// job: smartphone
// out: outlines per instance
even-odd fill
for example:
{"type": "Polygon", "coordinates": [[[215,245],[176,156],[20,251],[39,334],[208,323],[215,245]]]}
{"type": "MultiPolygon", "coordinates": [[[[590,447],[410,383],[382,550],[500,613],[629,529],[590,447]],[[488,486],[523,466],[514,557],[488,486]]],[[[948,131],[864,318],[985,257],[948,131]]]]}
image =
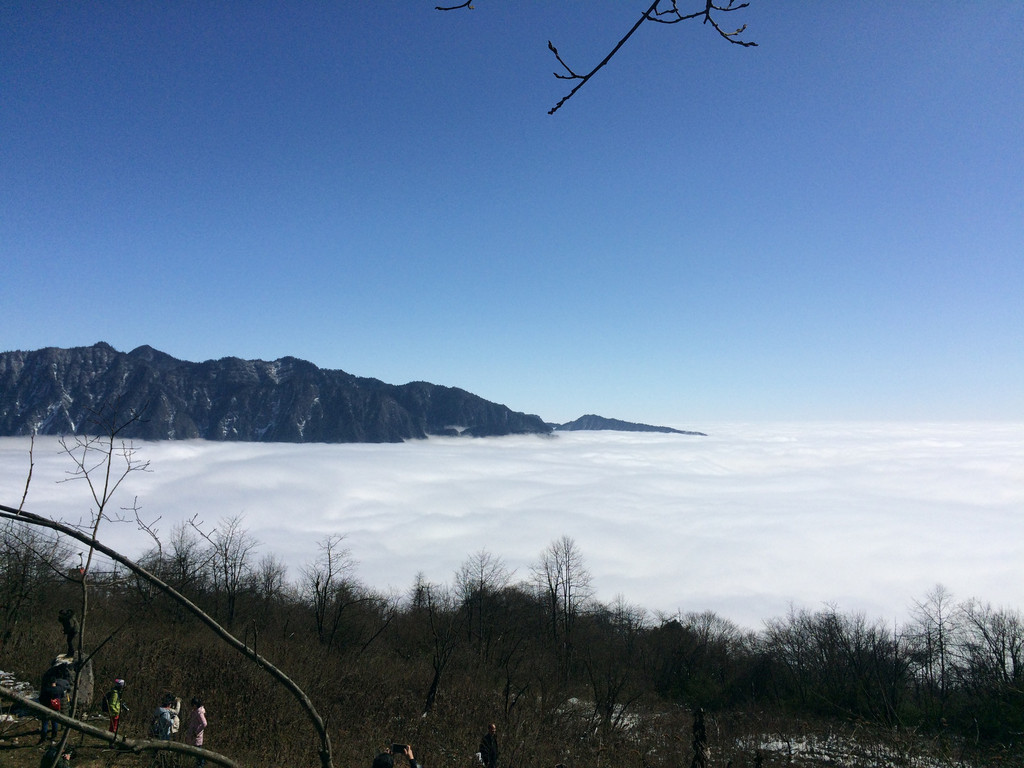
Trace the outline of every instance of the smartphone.
{"type": "Polygon", "coordinates": [[[408,745],[402,744],[391,744],[391,753],[394,754],[404,755],[408,745]]]}

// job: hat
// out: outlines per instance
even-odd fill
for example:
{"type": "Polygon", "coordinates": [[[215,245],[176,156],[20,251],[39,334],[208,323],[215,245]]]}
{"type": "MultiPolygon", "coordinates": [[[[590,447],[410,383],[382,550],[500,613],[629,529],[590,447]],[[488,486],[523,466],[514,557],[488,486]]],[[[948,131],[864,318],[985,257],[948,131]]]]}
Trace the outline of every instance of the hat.
{"type": "Polygon", "coordinates": [[[119,678],[115,678],[117,679],[114,679],[114,686],[119,688],[123,688],[125,686],[125,682],[124,679],[119,678]]]}

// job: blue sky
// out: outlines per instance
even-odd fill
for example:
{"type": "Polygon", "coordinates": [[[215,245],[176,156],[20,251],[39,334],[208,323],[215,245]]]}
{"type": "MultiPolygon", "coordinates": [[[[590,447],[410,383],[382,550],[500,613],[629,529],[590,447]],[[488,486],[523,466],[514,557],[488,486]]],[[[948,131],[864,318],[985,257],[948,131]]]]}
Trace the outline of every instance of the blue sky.
{"type": "Polygon", "coordinates": [[[294,357],[395,383],[419,379],[458,387],[557,422],[588,413],[695,428],[708,421],[796,419],[1021,420],[1024,407],[1024,5],[1012,2],[846,3],[759,1],[731,16],[760,47],[730,46],[701,24],[645,25],[608,65],[553,117],[546,113],[571,86],[554,78],[548,39],[580,70],[600,61],[648,3],[478,0],[474,11],[442,13],[417,0],[403,3],[4,3],[0,10],[0,251],[3,255],[1,348],[9,350],[108,342],[125,351],[145,343],[187,360],[294,357]]]}

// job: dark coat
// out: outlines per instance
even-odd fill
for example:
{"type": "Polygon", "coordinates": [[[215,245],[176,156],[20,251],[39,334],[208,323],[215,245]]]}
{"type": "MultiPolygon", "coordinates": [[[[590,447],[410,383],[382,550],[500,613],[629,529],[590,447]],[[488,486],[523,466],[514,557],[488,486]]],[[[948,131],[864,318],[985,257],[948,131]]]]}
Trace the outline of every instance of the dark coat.
{"type": "Polygon", "coordinates": [[[63,709],[64,704],[71,687],[71,682],[61,677],[52,681],[40,691],[40,702],[55,709],[63,709]],[[51,702],[56,699],[60,704],[59,708],[53,707],[51,702]]]}
{"type": "Polygon", "coordinates": [[[479,747],[479,751],[484,764],[488,768],[496,768],[498,761],[498,741],[496,735],[489,732],[482,737],[479,747]]]}

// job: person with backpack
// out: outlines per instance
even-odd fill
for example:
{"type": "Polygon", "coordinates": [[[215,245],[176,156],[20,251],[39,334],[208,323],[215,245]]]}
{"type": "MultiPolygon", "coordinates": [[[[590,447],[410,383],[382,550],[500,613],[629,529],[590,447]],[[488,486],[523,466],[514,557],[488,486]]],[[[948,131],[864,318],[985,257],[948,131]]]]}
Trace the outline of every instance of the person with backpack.
{"type": "Polygon", "coordinates": [[[160,705],[154,712],[150,722],[149,737],[161,740],[170,740],[172,735],[176,730],[174,726],[178,713],[175,707],[175,702],[180,709],[180,699],[176,699],[170,692],[164,694],[160,705]]]}
{"type": "Polygon", "coordinates": [[[165,695],[165,702],[167,707],[171,713],[171,737],[175,738],[180,729],[180,723],[181,699],[169,693],[165,695]]]}
{"type": "MultiPolygon", "coordinates": [[[[61,712],[66,703],[72,686],[70,680],[58,676],[47,681],[40,691],[39,699],[41,704],[56,712],[61,712]]],[[[58,722],[54,719],[43,716],[41,720],[40,736],[39,743],[45,742],[49,733],[52,739],[56,739],[58,735],[58,722]]]]}
{"type": "Polygon", "coordinates": [[[113,687],[103,696],[102,705],[103,711],[108,715],[109,721],[108,730],[116,735],[118,734],[120,716],[122,711],[127,713],[128,708],[123,702],[123,693],[125,685],[124,679],[116,678],[113,683],[113,687]]]}

